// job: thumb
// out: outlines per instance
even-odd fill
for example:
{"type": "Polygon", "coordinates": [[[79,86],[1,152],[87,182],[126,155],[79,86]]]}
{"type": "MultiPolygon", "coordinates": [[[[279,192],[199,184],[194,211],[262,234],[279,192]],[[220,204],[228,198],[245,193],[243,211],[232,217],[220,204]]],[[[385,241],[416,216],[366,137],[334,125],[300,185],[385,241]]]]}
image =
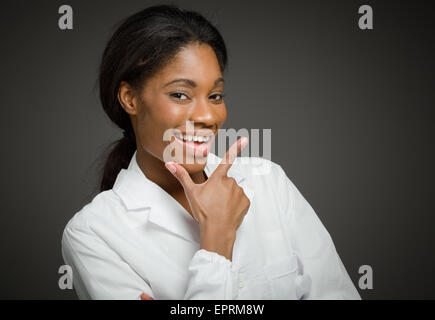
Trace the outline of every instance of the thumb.
{"type": "Polygon", "coordinates": [[[172,161],[171,162],[167,162],[166,161],[165,166],[177,179],[186,191],[191,189],[191,188],[194,184],[190,176],[184,167],[172,161]]]}

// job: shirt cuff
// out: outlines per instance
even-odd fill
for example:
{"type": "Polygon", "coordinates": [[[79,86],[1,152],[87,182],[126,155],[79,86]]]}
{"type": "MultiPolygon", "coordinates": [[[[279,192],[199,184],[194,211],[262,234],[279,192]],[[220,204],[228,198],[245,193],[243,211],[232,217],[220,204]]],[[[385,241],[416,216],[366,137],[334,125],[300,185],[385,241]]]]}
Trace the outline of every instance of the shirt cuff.
{"type": "Polygon", "coordinates": [[[232,300],[236,298],[238,294],[238,268],[227,258],[215,252],[213,252],[203,249],[199,249],[194,255],[189,266],[190,277],[185,297],[185,299],[202,299],[211,300],[215,299],[232,300]]]}

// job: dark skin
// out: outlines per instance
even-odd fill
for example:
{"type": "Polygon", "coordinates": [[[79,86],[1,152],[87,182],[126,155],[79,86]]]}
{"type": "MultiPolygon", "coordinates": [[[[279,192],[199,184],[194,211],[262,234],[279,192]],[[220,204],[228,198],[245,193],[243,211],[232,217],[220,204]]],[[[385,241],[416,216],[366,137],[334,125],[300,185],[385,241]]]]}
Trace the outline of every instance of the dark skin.
{"type": "Polygon", "coordinates": [[[129,114],[136,137],[137,153],[137,162],[146,177],[158,185],[180,203],[199,224],[202,249],[215,252],[231,260],[236,231],[249,207],[250,203],[243,190],[227,173],[237,155],[246,144],[248,139],[240,139],[230,147],[223,159],[211,176],[207,179],[204,170],[208,153],[203,153],[197,158],[191,153],[186,153],[180,158],[176,155],[169,160],[164,157],[164,151],[173,140],[181,149],[185,148],[182,143],[175,141],[173,134],[170,141],[165,141],[164,134],[171,129],[177,129],[184,133],[187,127],[186,121],[193,121],[195,136],[207,131],[214,137],[225,121],[227,114],[223,96],[224,83],[218,61],[214,51],[209,45],[193,43],[180,50],[176,56],[145,83],[138,93],[127,82],[122,82],[119,88],[118,98],[124,110],[129,114]],[[180,78],[189,80],[172,82],[180,78]],[[173,172],[168,171],[172,168],[173,172]]]}
{"type": "MultiPolygon", "coordinates": [[[[176,128],[184,131],[187,120],[194,121],[195,130],[206,128],[212,130],[215,134],[225,121],[227,116],[225,103],[222,97],[225,82],[220,81],[215,85],[215,80],[223,77],[215,54],[212,48],[207,45],[201,45],[193,44],[179,52],[172,61],[147,81],[141,92],[136,92],[124,81],[119,88],[119,100],[124,109],[130,116],[136,137],[138,164],[148,179],[154,182],[167,192],[175,199],[192,215],[192,213],[182,186],[172,174],[165,168],[163,158],[163,150],[170,142],[155,137],[163,137],[163,132],[170,128],[176,128]],[[166,83],[179,78],[190,79],[196,83],[196,88],[185,82],[177,82],[164,87],[166,83]]],[[[207,178],[203,170],[206,164],[183,164],[195,183],[204,183],[207,178]]]]}

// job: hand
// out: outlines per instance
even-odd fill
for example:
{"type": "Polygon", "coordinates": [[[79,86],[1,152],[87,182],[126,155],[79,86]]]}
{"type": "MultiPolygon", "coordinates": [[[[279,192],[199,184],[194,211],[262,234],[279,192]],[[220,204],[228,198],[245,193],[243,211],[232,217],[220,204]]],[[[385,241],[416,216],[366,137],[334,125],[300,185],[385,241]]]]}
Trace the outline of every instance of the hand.
{"type": "Polygon", "coordinates": [[[242,189],[233,178],[227,176],[228,171],[232,165],[237,155],[247,144],[248,140],[246,137],[242,137],[231,146],[218,166],[208,180],[200,184],[195,184],[184,167],[174,162],[169,162],[165,164],[167,167],[182,185],[192,213],[193,218],[199,222],[201,234],[201,246],[211,249],[216,249],[210,251],[225,251],[225,256],[230,259],[230,255],[235,238],[236,232],[250,206],[250,201],[244,193],[242,189]],[[171,170],[171,165],[175,169],[173,173],[171,170]]]}

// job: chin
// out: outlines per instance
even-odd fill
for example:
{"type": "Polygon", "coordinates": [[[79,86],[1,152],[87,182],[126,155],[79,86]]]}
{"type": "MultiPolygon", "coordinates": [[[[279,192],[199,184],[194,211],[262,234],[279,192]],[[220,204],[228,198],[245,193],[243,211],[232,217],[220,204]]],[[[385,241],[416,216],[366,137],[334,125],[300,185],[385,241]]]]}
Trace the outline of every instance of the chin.
{"type": "Polygon", "coordinates": [[[194,174],[203,171],[206,165],[206,161],[204,161],[204,163],[185,164],[184,163],[179,165],[181,165],[184,167],[189,174],[194,174]]]}

